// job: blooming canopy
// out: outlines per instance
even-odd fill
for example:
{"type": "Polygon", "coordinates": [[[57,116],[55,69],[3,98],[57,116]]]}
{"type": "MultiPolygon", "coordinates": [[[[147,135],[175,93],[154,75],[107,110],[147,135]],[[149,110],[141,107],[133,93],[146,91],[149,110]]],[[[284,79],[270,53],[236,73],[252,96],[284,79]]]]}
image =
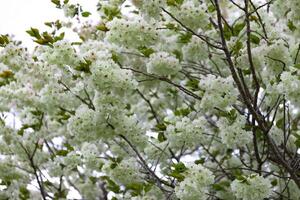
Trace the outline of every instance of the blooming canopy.
{"type": "Polygon", "coordinates": [[[123,0],[99,1],[97,8],[100,20],[94,23],[75,24],[83,18],[87,18],[92,14],[70,0],[52,0],[56,7],[64,12],[70,23],[65,19],[45,23],[50,30],[42,31],[32,27],[27,32],[37,45],[32,53],[8,35],[0,35],[0,184],[0,199],[70,199],[74,192],[81,199],[100,199],[169,200],[234,199],[252,200],[275,199],[298,199],[300,195],[300,156],[298,152],[300,145],[299,114],[300,100],[300,11],[299,0],[290,0],[288,4],[282,0],[272,0],[260,2],[253,0],[231,0],[227,1],[211,0],[123,0]],[[71,41],[64,38],[66,29],[71,28],[78,34],[80,41],[71,41]],[[6,115],[15,112],[21,127],[14,127],[6,119],[6,115]]]}

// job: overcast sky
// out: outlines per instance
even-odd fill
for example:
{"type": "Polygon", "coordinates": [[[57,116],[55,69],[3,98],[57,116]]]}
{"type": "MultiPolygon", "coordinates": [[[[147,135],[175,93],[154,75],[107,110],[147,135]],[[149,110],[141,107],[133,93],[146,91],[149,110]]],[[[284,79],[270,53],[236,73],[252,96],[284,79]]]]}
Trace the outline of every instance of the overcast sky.
{"type": "MultiPolygon", "coordinates": [[[[44,22],[49,21],[54,21],[63,17],[63,13],[62,10],[57,9],[53,3],[51,3],[51,0],[0,0],[1,9],[0,14],[0,34],[14,34],[16,39],[23,41],[24,45],[26,46],[30,45],[31,46],[33,45],[32,41],[29,35],[25,31],[31,27],[35,27],[45,29],[44,22]]],[[[84,10],[95,12],[96,8],[97,0],[70,0],[70,3],[78,2],[82,5],[84,10]]]]}

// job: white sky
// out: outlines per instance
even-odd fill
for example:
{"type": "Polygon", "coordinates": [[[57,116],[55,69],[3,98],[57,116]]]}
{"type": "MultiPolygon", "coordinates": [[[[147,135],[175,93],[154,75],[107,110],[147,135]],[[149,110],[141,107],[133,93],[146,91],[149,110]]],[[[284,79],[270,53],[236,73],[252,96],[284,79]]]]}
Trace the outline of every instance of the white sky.
{"type": "MultiPolygon", "coordinates": [[[[32,39],[30,37],[25,31],[33,27],[39,28],[42,30],[46,28],[43,22],[50,21],[54,21],[63,17],[63,11],[54,7],[56,6],[49,0],[0,0],[0,4],[1,8],[0,13],[0,34],[13,34],[17,40],[21,40],[25,46],[29,47],[33,45],[32,39]]],[[[80,3],[83,7],[83,9],[91,12],[95,14],[96,8],[97,0],[70,0],[70,3],[80,3]]],[[[92,18],[96,18],[98,16],[94,15],[92,18]]]]}

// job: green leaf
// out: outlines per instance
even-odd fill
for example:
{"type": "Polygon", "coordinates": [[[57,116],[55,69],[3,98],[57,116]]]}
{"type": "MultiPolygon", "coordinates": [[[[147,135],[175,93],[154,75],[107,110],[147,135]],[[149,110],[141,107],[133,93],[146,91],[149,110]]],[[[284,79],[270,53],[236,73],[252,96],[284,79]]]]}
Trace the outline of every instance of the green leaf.
{"type": "Polygon", "coordinates": [[[217,184],[213,184],[212,187],[215,191],[226,191],[226,190],[221,184],[215,183],[217,184]]]}
{"type": "Polygon", "coordinates": [[[172,23],[169,23],[165,25],[167,29],[171,30],[176,31],[180,30],[177,25],[172,23]]]}
{"type": "Polygon", "coordinates": [[[148,48],[144,46],[140,47],[138,49],[144,56],[149,57],[150,57],[151,54],[155,52],[152,48],[148,48]]]}
{"type": "Polygon", "coordinates": [[[235,44],[232,49],[234,55],[238,55],[240,51],[243,47],[243,44],[239,39],[235,44]]]}
{"type": "Polygon", "coordinates": [[[12,71],[8,70],[3,70],[5,71],[0,72],[0,78],[6,79],[13,78],[14,74],[12,71]]]}
{"type": "Polygon", "coordinates": [[[179,6],[183,4],[184,0],[167,0],[167,5],[170,6],[179,6]]]}
{"type": "Polygon", "coordinates": [[[62,29],[62,25],[60,21],[58,20],[57,19],[54,23],[54,24],[56,27],[58,31],[61,27],[62,29]]]}
{"type": "Polygon", "coordinates": [[[233,28],[233,36],[238,36],[239,34],[245,26],[245,22],[241,22],[243,23],[237,23],[233,28]]]}
{"type": "Polygon", "coordinates": [[[250,75],[251,74],[251,70],[248,68],[249,69],[244,69],[242,70],[244,75],[250,75]]]}
{"type": "Polygon", "coordinates": [[[183,181],[185,177],[183,177],[185,176],[179,173],[180,172],[173,171],[169,174],[168,175],[175,178],[180,182],[183,181]]]}
{"type": "Polygon", "coordinates": [[[175,169],[173,170],[176,172],[181,173],[187,170],[186,165],[185,167],[184,163],[180,162],[172,165],[175,169]]]}
{"type": "Polygon", "coordinates": [[[178,5],[182,5],[184,1],[185,0],[175,0],[175,1],[178,5]]]}
{"type": "Polygon", "coordinates": [[[271,181],[271,185],[274,186],[276,186],[278,183],[277,179],[275,179],[271,181]]]}
{"type": "Polygon", "coordinates": [[[113,163],[111,164],[110,165],[110,169],[113,169],[117,167],[119,165],[117,163],[113,163]]]}
{"type": "Polygon", "coordinates": [[[43,112],[37,109],[29,112],[36,116],[42,116],[43,114],[43,112]]]}
{"type": "Polygon", "coordinates": [[[192,111],[188,108],[181,108],[183,109],[178,109],[174,112],[175,116],[186,116],[192,111]]]}
{"type": "Polygon", "coordinates": [[[43,184],[48,187],[53,187],[54,186],[53,183],[47,180],[48,181],[44,181],[43,184]]]}
{"type": "Polygon", "coordinates": [[[51,2],[55,4],[58,8],[59,7],[62,6],[60,4],[60,0],[51,0],[51,2]]]}
{"type": "Polygon", "coordinates": [[[54,42],[56,42],[64,39],[65,33],[63,32],[59,35],[54,37],[54,42]]]}
{"type": "Polygon", "coordinates": [[[161,124],[156,124],[155,129],[161,131],[165,131],[167,127],[166,126],[164,123],[159,123],[161,124]]]}
{"type": "Polygon", "coordinates": [[[167,139],[164,134],[163,132],[159,132],[158,135],[158,141],[161,142],[168,140],[167,139]]]}
{"type": "Polygon", "coordinates": [[[116,63],[120,63],[120,58],[118,54],[114,52],[112,52],[112,60],[116,63]]]}
{"type": "Polygon", "coordinates": [[[41,39],[41,36],[38,29],[34,28],[30,28],[32,29],[26,31],[29,35],[37,39],[41,39]]]}
{"type": "Polygon", "coordinates": [[[251,124],[246,124],[244,128],[244,130],[249,131],[250,131],[254,128],[252,127],[256,127],[251,124]]]}
{"type": "Polygon", "coordinates": [[[257,24],[259,20],[257,16],[253,15],[251,15],[249,19],[251,20],[249,21],[255,21],[257,24]]]}
{"type": "Polygon", "coordinates": [[[64,146],[65,147],[66,147],[68,151],[73,151],[74,149],[69,143],[65,143],[64,146]]]}
{"type": "Polygon", "coordinates": [[[137,194],[141,194],[143,190],[144,187],[142,183],[131,183],[126,185],[126,189],[135,191],[137,194]]]}
{"type": "Polygon", "coordinates": [[[276,121],[276,127],[277,127],[282,130],[284,130],[284,126],[285,122],[284,123],[284,118],[282,118],[276,121]]]}
{"type": "Polygon", "coordinates": [[[199,164],[204,164],[205,162],[205,158],[200,158],[202,159],[195,160],[194,163],[198,165],[199,164]]]}
{"type": "Polygon", "coordinates": [[[121,161],[122,161],[122,157],[111,157],[110,159],[112,162],[110,166],[111,170],[112,169],[116,168],[121,161]]]}
{"type": "Polygon", "coordinates": [[[47,32],[43,32],[42,35],[45,42],[49,43],[53,43],[54,41],[53,37],[48,33],[47,32]]]}
{"type": "Polygon", "coordinates": [[[237,117],[237,114],[235,109],[232,109],[228,112],[221,110],[217,110],[219,111],[219,115],[223,117],[226,117],[230,123],[233,123],[237,117]]]}
{"type": "Polygon", "coordinates": [[[298,149],[300,146],[300,139],[297,139],[294,143],[297,147],[298,149]]]}
{"type": "Polygon", "coordinates": [[[298,69],[300,69],[300,63],[296,64],[293,66],[298,69]]]}
{"type": "Polygon", "coordinates": [[[296,133],[297,134],[294,134],[295,137],[300,140],[300,135],[296,133]]]}
{"type": "Polygon", "coordinates": [[[106,32],[110,30],[106,27],[105,23],[100,23],[96,28],[97,28],[97,30],[103,31],[106,32]]]}
{"type": "Polygon", "coordinates": [[[5,47],[9,42],[8,36],[6,35],[0,35],[0,45],[1,47],[5,47]]]}
{"type": "Polygon", "coordinates": [[[296,30],[297,28],[291,20],[289,20],[287,24],[288,27],[292,32],[296,30]]]}
{"type": "Polygon", "coordinates": [[[237,113],[235,109],[231,109],[229,112],[229,117],[231,120],[235,120],[237,117],[237,113]]]}
{"type": "Polygon", "coordinates": [[[82,17],[88,17],[92,14],[90,12],[86,11],[81,13],[82,17]]]}
{"type": "MultiPolygon", "coordinates": [[[[55,32],[50,34],[48,32],[44,32],[41,34],[40,34],[38,29],[34,28],[30,28],[32,29],[26,31],[30,36],[35,38],[37,39],[33,41],[41,45],[47,45],[52,47],[52,44],[55,42],[64,38],[64,33],[59,34],[61,35],[55,36],[54,37],[55,32]]],[[[55,27],[56,25],[57,29],[61,26],[60,23],[61,22],[55,22],[55,27]]],[[[50,25],[49,22],[46,24],[50,25]]],[[[52,24],[51,27],[53,24],[52,22],[52,24]]]]}
{"type": "Polygon", "coordinates": [[[108,186],[107,184],[107,189],[115,193],[120,193],[120,186],[118,185],[113,181],[107,177],[105,179],[107,180],[108,186]]]}
{"type": "Polygon", "coordinates": [[[54,195],[54,199],[52,200],[57,200],[66,199],[68,192],[68,190],[64,189],[62,190],[61,190],[55,193],[54,195]]]}
{"type": "Polygon", "coordinates": [[[170,6],[177,6],[176,3],[176,1],[174,0],[167,0],[167,5],[170,6]]]}
{"type": "Polygon", "coordinates": [[[178,50],[175,50],[172,52],[179,61],[182,61],[183,60],[183,56],[182,52],[178,50]]]}
{"type": "Polygon", "coordinates": [[[237,180],[243,183],[243,182],[247,182],[247,177],[246,177],[242,175],[237,175],[236,178],[237,180]]]}
{"type": "Polygon", "coordinates": [[[20,186],[19,191],[20,192],[19,195],[20,200],[26,200],[30,199],[30,194],[29,190],[25,187],[24,186],[20,186]]]}
{"type": "Polygon", "coordinates": [[[232,38],[232,33],[230,28],[225,22],[224,26],[224,30],[223,28],[224,34],[224,36],[226,40],[230,40],[231,36],[232,38]]]}
{"type": "Polygon", "coordinates": [[[178,38],[178,42],[181,43],[185,44],[190,42],[190,41],[192,37],[192,33],[188,33],[190,32],[186,33],[181,33],[179,37],[178,38]]]}
{"type": "Polygon", "coordinates": [[[19,133],[17,134],[23,136],[25,130],[31,128],[35,130],[38,130],[39,129],[39,125],[41,124],[24,124],[18,131],[17,133],[19,133]]]}
{"type": "Polygon", "coordinates": [[[75,67],[75,70],[80,71],[87,73],[90,73],[90,66],[92,63],[90,60],[84,59],[84,61],[81,61],[78,66],[75,67]]]}
{"type": "Polygon", "coordinates": [[[121,12],[119,8],[116,6],[114,7],[104,7],[104,11],[103,9],[105,15],[108,19],[110,21],[116,17],[120,16],[121,12]]]}
{"type": "Polygon", "coordinates": [[[199,90],[199,80],[195,79],[189,79],[186,84],[186,88],[187,87],[193,91],[195,91],[199,90]]]}
{"type": "Polygon", "coordinates": [[[92,176],[88,178],[90,179],[89,180],[94,184],[97,182],[98,178],[93,176],[92,176]]]}
{"type": "Polygon", "coordinates": [[[259,44],[260,42],[260,38],[257,36],[253,34],[250,34],[250,41],[255,44],[259,44]]]}
{"type": "Polygon", "coordinates": [[[54,21],[56,22],[45,22],[44,24],[49,27],[51,28],[55,27],[58,31],[62,26],[62,25],[60,21],[58,20],[54,21]]]}
{"type": "Polygon", "coordinates": [[[216,7],[213,5],[209,5],[208,8],[208,12],[212,13],[212,12],[216,11],[216,7]]]}
{"type": "Polygon", "coordinates": [[[56,153],[56,155],[66,157],[64,156],[68,156],[66,155],[70,152],[67,150],[58,150],[56,153]]]}
{"type": "Polygon", "coordinates": [[[49,27],[52,28],[53,23],[51,22],[45,22],[44,24],[49,27]]]}

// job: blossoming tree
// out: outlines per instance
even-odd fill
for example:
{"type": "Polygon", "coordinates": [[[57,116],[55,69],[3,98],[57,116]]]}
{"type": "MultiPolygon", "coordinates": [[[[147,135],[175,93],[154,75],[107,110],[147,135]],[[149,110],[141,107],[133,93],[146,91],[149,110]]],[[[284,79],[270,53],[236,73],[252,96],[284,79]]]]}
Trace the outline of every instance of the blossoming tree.
{"type": "MultiPolygon", "coordinates": [[[[65,40],[63,30],[71,26],[61,20],[45,23],[51,31],[41,31],[33,27],[26,32],[38,43],[32,53],[6,34],[0,36],[0,107],[1,111],[0,130],[0,176],[1,182],[0,199],[69,199],[72,192],[78,194],[78,198],[90,200],[123,199],[145,200],[176,199],[185,200],[222,199],[226,200],[300,199],[300,156],[297,151],[300,146],[299,114],[300,100],[300,0],[272,0],[259,2],[252,0],[127,0],[99,1],[98,10],[100,15],[98,24],[84,24],[76,31],[80,37],[81,42],[65,40]],[[6,114],[15,111],[21,122],[21,128],[11,127],[5,118],[6,114]]],[[[68,0],[52,0],[56,7],[63,10],[67,17],[79,20],[92,14],[68,0]]]]}

